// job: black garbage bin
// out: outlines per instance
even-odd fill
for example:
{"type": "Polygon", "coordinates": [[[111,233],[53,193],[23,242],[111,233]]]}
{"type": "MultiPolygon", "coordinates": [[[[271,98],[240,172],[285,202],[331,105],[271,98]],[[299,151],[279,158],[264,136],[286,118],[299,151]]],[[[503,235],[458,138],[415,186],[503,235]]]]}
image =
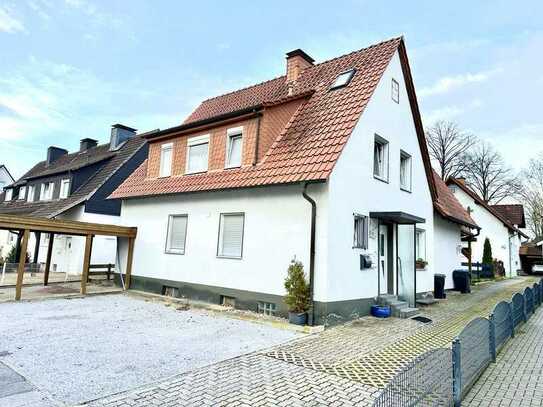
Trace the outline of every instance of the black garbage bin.
{"type": "Polygon", "coordinates": [[[442,299],[446,298],[445,289],[444,290],[446,276],[443,274],[435,274],[434,277],[434,298],[438,299],[442,299]]]}
{"type": "Polygon", "coordinates": [[[468,270],[453,270],[453,277],[454,289],[463,293],[470,293],[471,291],[470,287],[471,281],[470,275],[468,270]]]}

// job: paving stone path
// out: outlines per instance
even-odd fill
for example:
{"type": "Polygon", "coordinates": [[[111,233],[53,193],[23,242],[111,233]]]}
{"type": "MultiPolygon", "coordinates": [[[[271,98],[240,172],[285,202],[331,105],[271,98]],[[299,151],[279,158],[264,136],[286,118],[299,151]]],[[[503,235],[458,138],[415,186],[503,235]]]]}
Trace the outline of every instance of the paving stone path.
{"type": "Polygon", "coordinates": [[[311,336],[282,345],[265,352],[246,355],[187,373],[144,387],[88,403],[94,407],[174,406],[370,406],[382,387],[403,363],[426,350],[438,347],[449,346],[450,342],[470,320],[477,316],[487,316],[498,301],[510,299],[512,294],[537,281],[529,278],[509,280],[476,288],[472,295],[451,294],[448,300],[426,310],[424,314],[433,318],[434,322],[425,326],[410,320],[389,319],[384,321],[367,318],[311,336]]]}
{"type": "Polygon", "coordinates": [[[509,340],[497,357],[496,363],[491,364],[464,399],[462,406],[493,407],[518,407],[543,406],[543,309],[541,306],[525,325],[521,326],[519,331],[514,338],[509,340]]]}

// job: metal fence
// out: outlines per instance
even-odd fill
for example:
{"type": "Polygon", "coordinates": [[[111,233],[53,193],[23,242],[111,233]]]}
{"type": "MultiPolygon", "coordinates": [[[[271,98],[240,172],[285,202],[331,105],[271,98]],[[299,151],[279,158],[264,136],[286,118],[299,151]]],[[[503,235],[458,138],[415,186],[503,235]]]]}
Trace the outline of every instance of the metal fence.
{"type": "Polygon", "coordinates": [[[522,294],[517,292],[509,302],[503,301],[497,304],[488,318],[476,318],[468,323],[452,343],[451,349],[435,349],[421,355],[402,368],[383,390],[373,404],[375,407],[434,406],[460,406],[462,399],[491,362],[496,361],[496,355],[509,338],[514,336],[516,327],[529,318],[543,301],[543,278],[531,287],[527,287],[522,294]]]}

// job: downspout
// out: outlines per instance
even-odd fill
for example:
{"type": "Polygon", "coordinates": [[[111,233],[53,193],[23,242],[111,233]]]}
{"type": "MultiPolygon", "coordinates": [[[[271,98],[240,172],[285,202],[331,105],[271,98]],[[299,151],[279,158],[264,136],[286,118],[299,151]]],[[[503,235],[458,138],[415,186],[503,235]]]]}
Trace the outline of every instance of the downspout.
{"type": "Polygon", "coordinates": [[[512,254],[512,245],[511,240],[515,235],[514,233],[513,235],[509,235],[508,239],[509,253],[509,262],[510,276],[508,277],[512,278],[513,277],[512,262],[512,258],[511,260],[512,254]]]}
{"type": "Polygon", "coordinates": [[[314,325],[315,314],[314,307],[314,273],[315,251],[316,229],[316,214],[317,208],[316,203],[307,193],[308,183],[305,183],[302,195],[311,205],[311,221],[310,244],[310,257],[309,274],[310,296],[310,304],[311,310],[309,314],[308,322],[310,326],[314,325]]]}

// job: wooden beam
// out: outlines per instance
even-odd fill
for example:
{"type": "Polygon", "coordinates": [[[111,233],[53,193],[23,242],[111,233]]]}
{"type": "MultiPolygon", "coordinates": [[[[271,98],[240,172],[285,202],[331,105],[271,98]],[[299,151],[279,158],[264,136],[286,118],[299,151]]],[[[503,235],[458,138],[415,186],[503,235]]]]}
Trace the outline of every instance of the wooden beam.
{"type": "Polygon", "coordinates": [[[30,234],[30,230],[26,229],[23,234],[20,250],[18,269],[17,275],[16,286],[15,300],[20,300],[21,298],[22,287],[24,275],[24,270],[26,259],[26,253],[28,245],[28,242],[30,234]]]}
{"type": "Polygon", "coordinates": [[[16,247],[16,251],[15,255],[16,259],[19,259],[21,252],[21,243],[24,231],[22,230],[21,230],[17,232],[16,247]]]}
{"type": "Polygon", "coordinates": [[[137,228],[112,225],[53,219],[19,216],[0,214],[0,229],[12,229],[24,230],[28,229],[41,232],[81,236],[85,236],[89,234],[94,235],[114,236],[123,237],[136,237],[137,233],[137,228]]]}
{"type": "Polygon", "coordinates": [[[471,240],[469,241],[468,242],[468,268],[470,277],[471,277],[472,269],[472,244],[471,240]]]}
{"type": "Polygon", "coordinates": [[[86,288],[91,258],[92,248],[93,235],[88,234],[86,237],[84,256],[83,268],[81,280],[81,284],[80,293],[85,296],[86,292],[86,288]]]}
{"type": "Polygon", "coordinates": [[[130,288],[131,274],[132,271],[133,255],[135,239],[133,238],[129,238],[128,241],[127,266],[126,264],[125,288],[126,290],[130,288]]]}
{"type": "Polygon", "coordinates": [[[47,254],[46,261],[44,276],[44,286],[47,286],[50,272],[50,269],[52,257],[52,253],[55,235],[53,233],[49,233],[49,238],[47,254]]]}
{"type": "Polygon", "coordinates": [[[38,263],[39,249],[40,248],[41,232],[34,232],[35,234],[35,245],[33,257],[33,263],[38,263]]]}

